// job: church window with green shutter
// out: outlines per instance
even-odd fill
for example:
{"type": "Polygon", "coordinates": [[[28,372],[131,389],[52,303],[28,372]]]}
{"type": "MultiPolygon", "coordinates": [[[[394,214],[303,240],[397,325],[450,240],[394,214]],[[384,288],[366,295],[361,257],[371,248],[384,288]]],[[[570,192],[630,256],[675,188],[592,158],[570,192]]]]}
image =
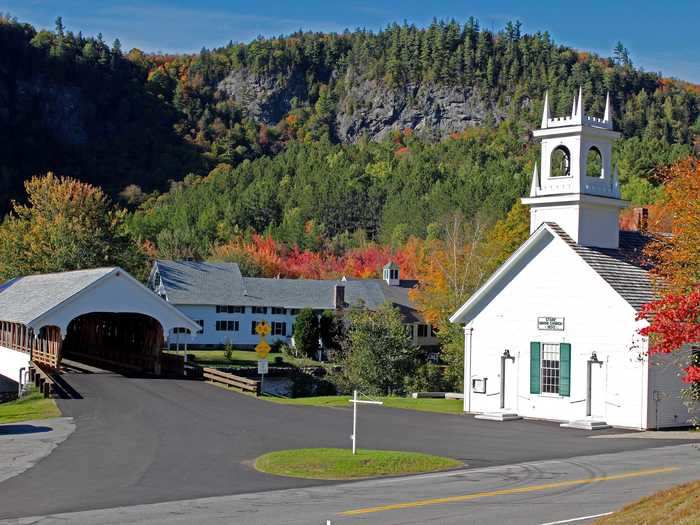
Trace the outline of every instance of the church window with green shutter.
{"type": "Polygon", "coordinates": [[[571,363],[571,345],[567,343],[549,343],[531,342],[530,347],[530,394],[557,394],[563,396],[570,396],[571,363]]]}

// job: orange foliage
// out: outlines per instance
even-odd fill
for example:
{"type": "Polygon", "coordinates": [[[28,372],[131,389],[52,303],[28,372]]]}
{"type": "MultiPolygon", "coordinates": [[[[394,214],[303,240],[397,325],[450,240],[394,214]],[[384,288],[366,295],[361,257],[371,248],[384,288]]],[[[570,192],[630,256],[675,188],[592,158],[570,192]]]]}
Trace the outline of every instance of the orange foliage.
{"type": "MultiPolygon", "coordinates": [[[[643,206],[648,210],[648,227],[650,231],[657,232],[670,232],[672,225],[672,217],[664,214],[667,212],[657,204],[643,206]]],[[[628,208],[621,211],[619,219],[619,226],[621,230],[630,231],[635,231],[639,229],[636,216],[636,208],[628,208]]]]}
{"type": "Polygon", "coordinates": [[[680,293],[684,292],[697,285],[700,278],[700,160],[690,157],[666,169],[664,173],[664,197],[655,218],[650,223],[651,229],[658,231],[662,229],[663,221],[672,218],[671,232],[672,236],[662,236],[649,246],[647,253],[655,262],[654,274],[663,280],[665,288],[680,293]]]}
{"type": "MultiPolygon", "coordinates": [[[[640,330],[641,335],[650,337],[650,353],[668,353],[676,351],[684,345],[700,342],[700,161],[691,157],[668,168],[665,173],[664,198],[660,208],[660,217],[672,217],[671,236],[659,236],[647,249],[647,254],[655,263],[653,274],[657,279],[662,297],[642,307],[637,318],[650,322],[648,326],[640,330]]],[[[700,383],[700,363],[692,363],[684,369],[684,381],[691,383],[700,383]]]]}

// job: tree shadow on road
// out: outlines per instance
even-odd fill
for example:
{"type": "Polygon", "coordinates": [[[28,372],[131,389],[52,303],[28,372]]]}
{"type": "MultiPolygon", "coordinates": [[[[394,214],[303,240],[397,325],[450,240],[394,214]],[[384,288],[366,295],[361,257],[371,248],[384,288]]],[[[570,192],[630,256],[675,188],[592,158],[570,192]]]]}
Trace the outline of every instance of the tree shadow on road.
{"type": "Polygon", "coordinates": [[[46,426],[39,426],[27,424],[9,424],[0,426],[0,435],[16,435],[31,434],[49,432],[53,430],[53,428],[46,426]]]}

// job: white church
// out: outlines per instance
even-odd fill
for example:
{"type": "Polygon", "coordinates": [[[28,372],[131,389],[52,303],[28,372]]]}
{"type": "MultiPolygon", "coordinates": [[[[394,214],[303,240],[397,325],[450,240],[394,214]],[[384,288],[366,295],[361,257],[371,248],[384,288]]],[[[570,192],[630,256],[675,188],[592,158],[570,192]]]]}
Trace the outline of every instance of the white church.
{"type": "Polygon", "coordinates": [[[586,115],[580,90],[569,116],[552,118],[546,96],[541,127],[532,133],[541,141],[540,171],[535,165],[530,196],[521,200],[530,207],[530,237],[449,320],[464,325],[465,369],[464,410],[481,418],[503,421],[525,417],[559,421],[565,426],[592,430],[612,426],[643,429],[688,425],[690,413],[681,396],[680,365],[677,359],[648,357],[648,340],[637,333],[645,322],[635,320],[640,306],[655,298],[648,272],[642,260],[642,251],[649,238],[643,231],[619,231],[619,211],[629,203],[621,200],[617,172],[611,169],[612,143],[621,135],[613,130],[612,111],[609,94],[602,119],[586,115]]]}

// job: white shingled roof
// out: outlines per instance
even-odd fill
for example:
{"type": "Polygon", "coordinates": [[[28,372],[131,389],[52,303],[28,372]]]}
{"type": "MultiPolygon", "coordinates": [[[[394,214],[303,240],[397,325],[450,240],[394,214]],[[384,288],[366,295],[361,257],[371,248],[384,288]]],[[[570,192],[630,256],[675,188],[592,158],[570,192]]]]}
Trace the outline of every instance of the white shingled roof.
{"type": "Polygon", "coordinates": [[[45,314],[76,294],[105,276],[118,269],[114,267],[25,276],[14,279],[0,286],[0,320],[19,323],[27,325],[45,314]]]}
{"type": "Polygon", "coordinates": [[[121,268],[117,267],[106,267],[93,269],[24,276],[9,281],[0,286],[0,321],[19,323],[34,329],[47,325],[57,326],[65,333],[70,322],[75,318],[86,313],[97,312],[140,313],[158,320],[166,333],[171,329],[180,327],[195,330],[199,329],[198,325],[179,310],[156,295],[121,268]]]}

